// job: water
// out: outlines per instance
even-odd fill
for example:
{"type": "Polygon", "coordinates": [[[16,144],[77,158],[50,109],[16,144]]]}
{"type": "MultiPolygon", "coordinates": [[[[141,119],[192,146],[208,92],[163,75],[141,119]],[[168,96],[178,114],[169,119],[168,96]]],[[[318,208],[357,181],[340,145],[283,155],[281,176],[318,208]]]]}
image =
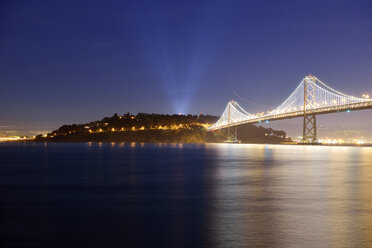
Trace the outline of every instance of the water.
{"type": "Polygon", "coordinates": [[[42,144],[2,143],[0,147],[0,247],[286,247],[372,247],[372,147],[318,147],[266,145],[218,144],[197,145],[189,144],[135,144],[125,143],[42,144]]]}

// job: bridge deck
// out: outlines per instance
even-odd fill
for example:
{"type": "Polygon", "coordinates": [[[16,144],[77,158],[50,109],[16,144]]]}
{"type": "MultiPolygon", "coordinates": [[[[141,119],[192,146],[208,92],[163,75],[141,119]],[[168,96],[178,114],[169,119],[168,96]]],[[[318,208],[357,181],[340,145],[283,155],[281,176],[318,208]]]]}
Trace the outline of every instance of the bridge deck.
{"type": "MultiPolygon", "coordinates": [[[[297,111],[286,113],[274,115],[267,116],[263,115],[263,116],[242,121],[238,122],[230,123],[230,125],[223,125],[216,127],[212,127],[208,130],[216,130],[224,128],[242,125],[245,124],[253,124],[268,121],[280,120],[285,119],[289,119],[304,116],[304,112],[302,109],[301,111],[297,111]]],[[[368,101],[359,103],[349,104],[319,108],[306,110],[306,115],[316,114],[316,115],[333,113],[340,112],[349,111],[347,110],[353,111],[367,109],[372,109],[372,101],[368,101]]]]}

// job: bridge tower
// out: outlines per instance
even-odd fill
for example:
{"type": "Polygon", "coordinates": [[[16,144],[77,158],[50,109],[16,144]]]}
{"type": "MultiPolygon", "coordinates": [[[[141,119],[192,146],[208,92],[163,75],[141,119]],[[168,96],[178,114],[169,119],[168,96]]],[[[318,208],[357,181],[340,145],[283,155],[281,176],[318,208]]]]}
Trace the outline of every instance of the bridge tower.
{"type": "Polygon", "coordinates": [[[317,139],[316,116],[315,114],[310,114],[312,113],[307,114],[308,110],[309,110],[316,107],[316,77],[310,75],[305,77],[304,84],[304,107],[303,134],[303,138],[301,142],[301,143],[306,144],[316,144],[318,143],[317,139]]]}
{"type": "Polygon", "coordinates": [[[235,105],[236,104],[234,100],[232,100],[228,105],[228,121],[227,136],[227,140],[224,142],[231,143],[236,143],[238,142],[237,135],[237,126],[233,126],[233,127],[230,126],[231,116],[231,105],[235,105]]]}

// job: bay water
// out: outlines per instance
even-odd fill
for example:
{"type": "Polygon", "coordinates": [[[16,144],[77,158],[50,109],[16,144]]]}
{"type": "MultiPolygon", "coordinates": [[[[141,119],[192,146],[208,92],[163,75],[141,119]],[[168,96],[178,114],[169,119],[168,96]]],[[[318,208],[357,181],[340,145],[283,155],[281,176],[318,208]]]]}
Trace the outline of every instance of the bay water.
{"type": "Polygon", "coordinates": [[[372,147],[297,146],[291,145],[211,144],[155,144],[133,143],[0,143],[0,247],[287,247],[372,247],[372,147]]]}

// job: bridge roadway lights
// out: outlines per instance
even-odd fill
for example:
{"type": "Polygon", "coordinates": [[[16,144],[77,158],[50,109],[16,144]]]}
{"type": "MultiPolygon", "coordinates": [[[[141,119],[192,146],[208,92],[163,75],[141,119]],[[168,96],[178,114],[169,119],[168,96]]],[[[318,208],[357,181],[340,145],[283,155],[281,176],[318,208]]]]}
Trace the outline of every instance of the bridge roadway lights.
{"type": "Polygon", "coordinates": [[[304,114],[303,131],[303,138],[301,142],[301,144],[315,145],[319,144],[318,140],[317,139],[316,118],[316,116],[315,114],[309,115],[304,114]]]}

